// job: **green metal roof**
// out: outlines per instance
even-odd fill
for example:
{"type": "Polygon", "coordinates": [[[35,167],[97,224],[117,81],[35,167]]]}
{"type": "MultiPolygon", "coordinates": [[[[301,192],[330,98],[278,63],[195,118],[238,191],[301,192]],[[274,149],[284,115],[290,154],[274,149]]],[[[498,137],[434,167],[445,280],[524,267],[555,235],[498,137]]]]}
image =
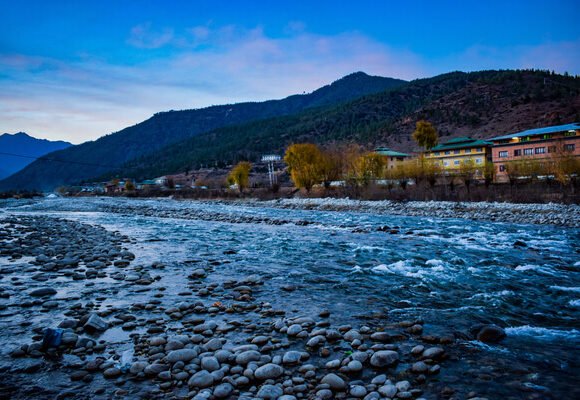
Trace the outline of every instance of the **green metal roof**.
{"type": "Polygon", "coordinates": [[[375,149],[375,152],[381,155],[387,156],[398,157],[408,157],[409,155],[405,153],[394,151],[389,148],[385,147],[380,147],[375,149]]]}
{"type": "Polygon", "coordinates": [[[458,137],[450,140],[444,143],[442,143],[432,148],[431,151],[442,151],[474,147],[483,147],[490,146],[493,144],[487,141],[475,139],[468,137],[458,137]]]}
{"type": "Polygon", "coordinates": [[[580,130],[580,123],[572,123],[570,124],[562,125],[546,127],[542,128],[531,129],[520,132],[496,137],[489,139],[495,141],[514,138],[517,137],[525,137],[529,136],[545,134],[562,132],[572,130],[580,130]]]}

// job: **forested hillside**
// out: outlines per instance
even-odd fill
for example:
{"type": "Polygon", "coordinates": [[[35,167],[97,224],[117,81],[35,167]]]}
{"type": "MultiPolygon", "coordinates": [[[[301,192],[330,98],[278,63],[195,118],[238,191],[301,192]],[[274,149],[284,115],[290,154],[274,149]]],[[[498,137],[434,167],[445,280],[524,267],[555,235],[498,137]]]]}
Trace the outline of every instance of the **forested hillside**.
{"type": "Polygon", "coordinates": [[[34,162],[20,172],[0,182],[0,190],[17,189],[34,189],[49,190],[63,184],[70,184],[95,177],[117,169],[126,162],[202,133],[226,126],[238,125],[249,121],[296,113],[314,107],[334,105],[357,98],[370,93],[376,93],[405,84],[403,80],[371,76],[358,72],[349,75],[333,83],[308,94],[291,96],[281,100],[214,106],[202,109],[162,112],[145,121],[94,141],[88,142],[49,154],[45,158],[34,162]]]}
{"type": "Polygon", "coordinates": [[[130,162],[110,176],[128,176],[140,179],[197,168],[201,165],[231,163],[241,160],[257,160],[262,153],[277,152],[281,154],[288,144],[299,142],[313,142],[321,144],[336,142],[356,143],[371,148],[378,145],[386,145],[404,151],[411,151],[415,147],[410,137],[418,119],[426,118],[436,125],[443,139],[456,136],[469,136],[483,138],[536,127],[580,120],[580,78],[558,75],[544,71],[509,71],[456,72],[414,81],[399,88],[368,96],[339,106],[319,108],[288,116],[262,120],[215,130],[192,138],[130,162]]]}

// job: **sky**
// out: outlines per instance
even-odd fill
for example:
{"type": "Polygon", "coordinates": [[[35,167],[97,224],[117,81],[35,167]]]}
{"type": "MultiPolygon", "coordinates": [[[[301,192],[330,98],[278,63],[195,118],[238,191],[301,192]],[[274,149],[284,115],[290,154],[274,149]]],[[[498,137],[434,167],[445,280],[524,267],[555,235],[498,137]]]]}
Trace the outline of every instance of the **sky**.
{"type": "Polygon", "coordinates": [[[24,131],[35,137],[79,143],[97,138],[143,121],[159,111],[199,108],[219,104],[266,100],[312,91],[355,71],[410,80],[458,70],[533,68],[580,74],[580,0],[526,1],[420,1],[325,1],[223,1],[82,0],[26,1],[0,0],[0,133],[24,131]]]}

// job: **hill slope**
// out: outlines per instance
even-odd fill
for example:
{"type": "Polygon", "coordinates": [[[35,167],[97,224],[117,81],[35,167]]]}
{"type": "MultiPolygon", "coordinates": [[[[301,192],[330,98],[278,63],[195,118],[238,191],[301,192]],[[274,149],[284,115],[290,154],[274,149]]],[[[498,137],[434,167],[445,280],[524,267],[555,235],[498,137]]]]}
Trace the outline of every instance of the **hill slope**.
{"type": "Polygon", "coordinates": [[[359,72],[347,76],[331,84],[305,95],[294,95],[281,100],[214,106],[202,109],[162,112],[145,121],[99,139],[50,154],[50,160],[62,160],[63,162],[39,160],[31,164],[22,171],[0,182],[0,190],[17,189],[34,189],[49,190],[63,184],[69,184],[100,175],[117,168],[128,161],[157,150],[190,137],[222,127],[245,123],[251,121],[296,113],[312,107],[326,106],[348,101],[372,93],[376,93],[405,84],[403,80],[371,76],[359,72]]]}
{"type": "Polygon", "coordinates": [[[230,163],[240,160],[256,160],[262,153],[275,152],[281,154],[289,143],[307,141],[324,144],[330,142],[354,142],[370,148],[377,145],[386,145],[402,151],[410,151],[416,148],[410,137],[418,119],[425,118],[436,124],[443,141],[456,136],[488,137],[535,127],[572,122],[580,120],[580,79],[537,71],[485,71],[469,73],[456,72],[414,81],[400,88],[369,96],[338,106],[314,109],[290,116],[274,118],[218,129],[184,141],[128,163],[115,174],[141,179],[177,172],[218,161],[230,163]]]}
{"type": "Polygon", "coordinates": [[[5,133],[0,136],[0,179],[5,178],[15,173],[34,161],[34,157],[39,157],[51,152],[71,147],[71,143],[60,141],[51,141],[44,139],[38,139],[21,132],[14,134],[5,133]]]}

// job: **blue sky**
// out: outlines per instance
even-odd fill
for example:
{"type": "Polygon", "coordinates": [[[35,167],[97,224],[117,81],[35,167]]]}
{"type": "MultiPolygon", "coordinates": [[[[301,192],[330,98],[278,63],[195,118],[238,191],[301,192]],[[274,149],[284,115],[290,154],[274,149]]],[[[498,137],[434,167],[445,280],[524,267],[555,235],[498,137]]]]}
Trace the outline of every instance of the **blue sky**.
{"type": "Polygon", "coordinates": [[[410,80],[455,70],[538,68],[580,74],[580,1],[574,1],[396,1],[181,1],[0,1],[0,132],[25,131],[37,137],[68,140],[75,143],[93,139],[139,122],[161,110],[195,108],[218,104],[279,98],[296,93],[308,92],[355,71],[410,80]]]}

